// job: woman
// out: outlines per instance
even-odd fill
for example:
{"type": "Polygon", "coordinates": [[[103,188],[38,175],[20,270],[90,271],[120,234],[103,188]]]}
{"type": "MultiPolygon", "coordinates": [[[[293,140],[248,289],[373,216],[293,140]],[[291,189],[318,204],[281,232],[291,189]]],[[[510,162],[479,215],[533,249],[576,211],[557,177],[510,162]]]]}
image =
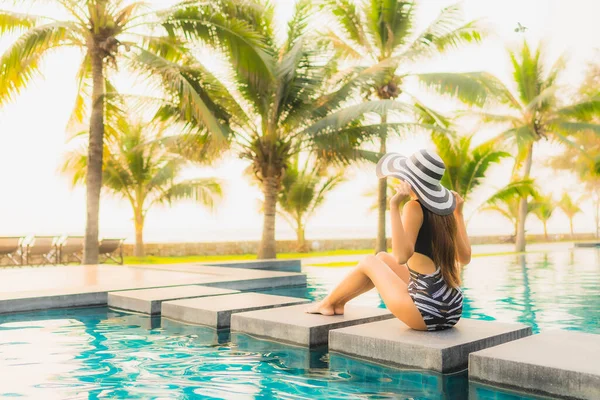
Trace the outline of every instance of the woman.
{"type": "Polygon", "coordinates": [[[455,325],[461,317],[463,296],[460,287],[460,264],[469,264],[471,256],[471,249],[462,212],[464,201],[458,194],[443,187],[440,182],[446,167],[438,155],[427,150],[420,150],[408,158],[395,153],[388,153],[377,163],[377,174],[379,178],[390,176],[400,179],[401,183],[396,188],[396,193],[390,200],[392,239],[392,254],[383,252],[365,257],[349,275],[326,297],[319,303],[312,306],[306,312],[326,315],[343,314],[345,304],[354,297],[376,287],[387,307],[397,318],[413,329],[435,331],[449,328],[455,325]],[[404,205],[401,216],[399,208],[402,201],[411,199],[404,205]]]}

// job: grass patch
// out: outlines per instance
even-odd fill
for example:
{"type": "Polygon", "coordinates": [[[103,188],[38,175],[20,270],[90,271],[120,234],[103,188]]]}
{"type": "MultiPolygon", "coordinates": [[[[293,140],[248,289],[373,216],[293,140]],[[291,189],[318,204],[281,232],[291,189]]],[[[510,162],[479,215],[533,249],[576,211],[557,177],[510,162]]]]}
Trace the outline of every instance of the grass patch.
{"type": "Polygon", "coordinates": [[[309,266],[320,267],[344,267],[353,266],[357,264],[357,262],[355,261],[340,261],[340,262],[320,263],[312,264],[309,266]]]}
{"type": "MultiPolygon", "coordinates": [[[[164,257],[158,256],[136,257],[130,256],[124,257],[124,263],[129,265],[150,264],[166,264],[189,263],[196,263],[222,261],[232,261],[257,260],[256,254],[243,254],[241,255],[195,256],[172,256],[164,257]]],[[[277,255],[277,259],[292,259],[316,257],[338,256],[349,255],[372,254],[373,251],[369,249],[363,250],[341,250],[302,253],[281,253],[277,255]]]]}
{"type": "MultiPolygon", "coordinates": [[[[124,257],[124,264],[134,265],[147,264],[145,265],[161,264],[196,263],[219,262],[236,261],[257,260],[256,254],[243,254],[241,255],[191,256],[173,256],[163,257],[159,256],[135,257],[132,256],[124,257]]],[[[303,253],[281,253],[277,255],[277,259],[297,259],[317,257],[323,257],[353,255],[373,254],[373,250],[369,249],[359,250],[345,250],[342,249],[338,250],[303,253]]],[[[487,253],[473,254],[472,258],[481,257],[493,256],[514,255],[532,253],[546,252],[546,250],[533,250],[520,253],[511,251],[487,253]]],[[[328,267],[341,267],[354,266],[357,261],[339,261],[335,262],[310,264],[311,266],[328,267]]]]}

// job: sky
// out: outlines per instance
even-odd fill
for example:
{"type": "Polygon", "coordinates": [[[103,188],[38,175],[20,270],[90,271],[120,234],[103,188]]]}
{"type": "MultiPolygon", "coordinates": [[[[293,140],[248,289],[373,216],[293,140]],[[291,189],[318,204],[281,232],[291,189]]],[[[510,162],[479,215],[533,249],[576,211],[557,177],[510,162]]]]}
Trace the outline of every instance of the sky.
{"type": "MultiPolygon", "coordinates": [[[[85,188],[72,188],[68,177],[60,174],[59,170],[69,146],[66,126],[74,101],[76,90],[75,80],[80,54],[73,50],[62,50],[46,58],[43,67],[44,77],[37,79],[13,101],[0,109],[0,175],[3,189],[0,198],[0,235],[82,234],[85,226],[85,188]]],[[[418,71],[489,71],[506,82],[511,78],[506,49],[515,47],[525,38],[534,44],[543,43],[548,59],[552,61],[561,55],[567,56],[567,72],[563,84],[576,86],[581,82],[587,63],[597,58],[600,45],[599,2],[592,0],[466,0],[462,2],[465,20],[480,19],[492,33],[484,43],[437,57],[419,67],[418,71]],[[514,32],[519,22],[528,29],[524,34],[514,32]]],[[[187,169],[182,177],[213,176],[222,180],[225,192],[224,200],[211,212],[192,202],[181,202],[171,207],[153,207],[146,218],[145,242],[175,242],[259,240],[263,218],[259,210],[260,190],[243,175],[246,163],[231,153],[211,166],[187,169]]],[[[364,194],[377,187],[374,166],[348,168],[347,180],[332,192],[307,226],[307,239],[314,240],[329,238],[372,238],[376,232],[376,214],[369,210],[375,199],[364,194]]],[[[492,213],[473,213],[474,209],[491,193],[508,182],[512,163],[506,162],[493,168],[485,184],[465,206],[469,234],[474,235],[511,234],[511,223],[492,213]]],[[[560,153],[559,146],[541,142],[535,146],[533,174],[544,192],[553,194],[557,200],[565,189],[577,198],[582,194],[581,186],[570,173],[552,171],[542,165],[549,156],[560,153]]],[[[100,234],[104,237],[126,237],[131,242],[134,236],[131,208],[127,202],[104,195],[101,204],[100,234]]],[[[408,155],[421,148],[432,148],[427,134],[389,141],[388,149],[408,155]]],[[[424,26],[438,14],[441,8],[454,2],[443,0],[424,0],[418,15],[418,26],[424,26]]],[[[584,211],[574,219],[575,232],[594,232],[592,205],[588,200],[579,204],[584,211]]],[[[568,219],[557,210],[549,222],[549,233],[568,233],[568,219]]],[[[291,15],[293,0],[275,0],[281,30],[291,15]]],[[[454,109],[457,104],[426,93],[419,93],[431,106],[446,111],[454,109]]],[[[294,231],[282,220],[277,220],[277,239],[294,239],[294,231]]],[[[498,132],[489,129],[469,126],[477,141],[483,140],[498,132]]],[[[532,215],[527,222],[527,233],[542,233],[542,226],[532,215]]],[[[38,14],[55,12],[39,3],[29,10],[38,14]]],[[[0,38],[0,52],[4,50],[15,36],[0,38]]],[[[155,0],[155,4],[163,6],[168,2],[155,0]]]]}

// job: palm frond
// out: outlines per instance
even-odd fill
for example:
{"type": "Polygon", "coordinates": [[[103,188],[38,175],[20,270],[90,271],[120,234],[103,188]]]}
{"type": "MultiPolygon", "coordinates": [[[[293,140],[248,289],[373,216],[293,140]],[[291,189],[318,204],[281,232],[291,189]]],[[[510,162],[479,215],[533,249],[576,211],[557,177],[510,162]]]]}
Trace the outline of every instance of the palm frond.
{"type": "Polygon", "coordinates": [[[459,21],[462,15],[462,10],[459,4],[455,4],[442,9],[439,15],[408,47],[403,53],[407,59],[413,60],[420,57],[430,55],[435,52],[442,53],[450,49],[455,49],[465,44],[478,43],[482,40],[485,32],[478,21],[471,21],[458,27],[456,21],[459,21]]]}
{"type": "Polygon", "coordinates": [[[570,118],[573,118],[580,121],[588,121],[595,117],[600,117],[600,96],[597,96],[565,107],[559,108],[556,112],[558,115],[570,118]]]}
{"type": "Polygon", "coordinates": [[[33,78],[39,74],[39,65],[42,59],[47,52],[52,49],[60,46],[74,44],[72,30],[78,28],[70,22],[57,22],[34,27],[30,29],[18,38],[4,53],[0,58],[0,105],[10,100],[24,88],[33,78]]]}
{"type": "Polygon", "coordinates": [[[514,100],[508,89],[494,76],[486,72],[470,72],[468,73],[427,73],[415,75],[426,88],[432,89],[441,94],[457,98],[466,104],[482,106],[489,101],[508,102],[515,104],[516,100],[514,100]]]}
{"type": "Polygon", "coordinates": [[[175,200],[184,199],[191,199],[207,207],[211,210],[217,205],[223,194],[221,184],[219,181],[212,178],[203,178],[199,179],[188,180],[178,183],[176,183],[166,189],[155,201],[159,203],[169,203],[169,204],[175,200]]]}
{"type": "Polygon", "coordinates": [[[555,133],[560,133],[568,136],[569,135],[581,134],[585,132],[592,132],[596,134],[600,135],[600,124],[595,123],[591,122],[586,122],[568,121],[561,119],[555,119],[547,122],[548,130],[552,131],[555,133]]]}
{"type": "Polygon", "coordinates": [[[505,202],[512,199],[530,196],[534,197],[539,195],[535,182],[531,179],[524,179],[512,182],[500,189],[486,200],[483,204],[494,204],[500,202],[505,202]]]}
{"type": "MultiPolygon", "coordinates": [[[[187,38],[195,38],[214,47],[222,49],[229,59],[236,77],[245,96],[250,100],[256,108],[264,112],[267,108],[267,98],[273,84],[275,74],[274,65],[274,55],[263,35],[248,22],[220,11],[230,11],[230,7],[225,10],[209,6],[192,6],[179,8],[164,14],[165,21],[163,25],[169,34],[175,36],[180,33],[187,38]]],[[[230,5],[234,10],[239,11],[237,7],[230,5]]]]}
{"type": "Polygon", "coordinates": [[[149,76],[156,75],[160,76],[168,89],[176,94],[181,100],[181,112],[188,118],[193,118],[198,123],[203,125],[212,133],[223,139],[227,137],[227,131],[221,122],[215,117],[214,113],[196,90],[193,84],[192,84],[179,64],[174,63],[133,44],[139,51],[131,57],[131,61],[141,70],[144,70],[149,76]]]}
{"type": "Polygon", "coordinates": [[[345,127],[351,122],[356,120],[369,113],[381,114],[393,111],[405,112],[412,113],[417,112],[415,108],[408,104],[392,100],[376,100],[346,107],[341,110],[332,113],[320,119],[308,127],[301,131],[301,136],[310,135],[315,135],[318,133],[326,131],[335,131],[345,127]]]}
{"type": "Polygon", "coordinates": [[[24,29],[30,29],[36,26],[42,17],[25,14],[3,10],[0,10],[0,34],[9,34],[20,31],[24,29]]]}
{"type": "MultiPolygon", "coordinates": [[[[357,8],[355,2],[348,0],[326,0],[324,3],[334,17],[336,21],[354,44],[363,50],[370,48],[370,44],[366,33],[363,28],[364,22],[360,12],[357,8]]],[[[330,30],[330,38],[334,40],[334,44],[341,45],[349,50],[348,54],[354,53],[360,58],[365,55],[358,51],[351,45],[330,30]]]]}

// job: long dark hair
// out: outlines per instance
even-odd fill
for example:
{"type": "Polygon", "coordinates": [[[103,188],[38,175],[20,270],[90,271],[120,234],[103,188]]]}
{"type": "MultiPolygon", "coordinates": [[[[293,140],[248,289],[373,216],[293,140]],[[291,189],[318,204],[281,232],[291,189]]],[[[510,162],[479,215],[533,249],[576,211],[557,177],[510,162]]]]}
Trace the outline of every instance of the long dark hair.
{"type": "Polygon", "coordinates": [[[454,288],[459,287],[461,283],[460,272],[460,266],[458,263],[456,255],[457,247],[456,241],[457,235],[457,225],[455,217],[453,214],[443,216],[429,212],[429,221],[432,237],[433,260],[436,266],[440,266],[441,271],[444,279],[448,285],[454,288]]]}

